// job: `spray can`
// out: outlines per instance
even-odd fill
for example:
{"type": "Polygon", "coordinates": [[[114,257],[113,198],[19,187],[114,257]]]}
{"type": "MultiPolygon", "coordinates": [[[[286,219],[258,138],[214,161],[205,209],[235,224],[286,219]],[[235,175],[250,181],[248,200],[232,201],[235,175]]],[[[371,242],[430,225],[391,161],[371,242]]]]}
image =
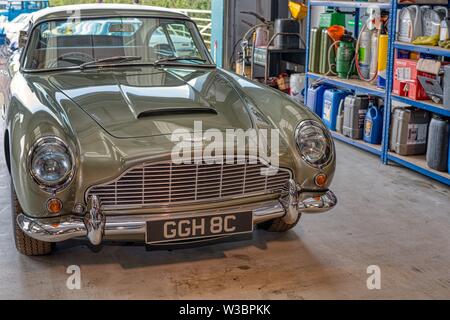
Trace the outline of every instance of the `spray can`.
{"type": "Polygon", "coordinates": [[[345,79],[349,78],[353,74],[354,66],[353,67],[355,53],[354,40],[350,33],[348,33],[343,36],[339,44],[337,51],[336,66],[336,70],[339,77],[345,79]]]}
{"type": "Polygon", "coordinates": [[[370,72],[371,54],[372,36],[373,32],[370,30],[366,29],[360,33],[359,53],[358,51],[359,59],[359,64],[362,75],[365,79],[369,79],[370,72]]]}

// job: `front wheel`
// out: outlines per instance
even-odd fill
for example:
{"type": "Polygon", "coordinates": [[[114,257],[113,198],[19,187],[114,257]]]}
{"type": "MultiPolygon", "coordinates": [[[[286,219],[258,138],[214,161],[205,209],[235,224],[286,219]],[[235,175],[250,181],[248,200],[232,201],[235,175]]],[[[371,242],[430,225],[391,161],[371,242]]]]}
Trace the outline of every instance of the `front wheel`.
{"type": "Polygon", "coordinates": [[[297,220],[293,223],[292,224],[288,224],[284,222],[283,218],[276,218],[276,219],[264,222],[258,225],[259,228],[270,232],[285,232],[295,227],[298,223],[300,219],[301,215],[301,213],[299,213],[297,220]]]}
{"type": "Polygon", "coordinates": [[[12,180],[11,181],[11,205],[13,228],[14,236],[16,248],[20,253],[29,256],[34,256],[47,255],[52,252],[53,244],[49,242],[45,242],[34,239],[29,236],[22,231],[17,222],[17,216],[22,213],[22,209],[17,197],[12,180]]]}

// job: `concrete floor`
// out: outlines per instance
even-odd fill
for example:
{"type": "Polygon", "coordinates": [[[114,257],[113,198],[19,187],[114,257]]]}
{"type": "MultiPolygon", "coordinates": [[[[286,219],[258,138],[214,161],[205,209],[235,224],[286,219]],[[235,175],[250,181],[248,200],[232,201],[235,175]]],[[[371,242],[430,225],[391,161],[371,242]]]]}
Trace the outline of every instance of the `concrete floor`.
{"type": "Polygon", "coordinates": [[[303,216],[300,224],[293,230],[285,234],[272,234],[256,230],[253,240],[171,252],[146,252],[143,246],[107,246],[99,253],[93,253],[84,244],[79,247],[75,241],[59,245],[53,256],[32,258],[19,255],[14,248],[10,217],[9,180],[2,156],[0,166],[0,299],[74,299],[78,298],[91,299],[130,298],[145,299],[343,299],[450,298],[450,189],[405,169],[393,166],[382,166],[378,158],[337,141],[338,159],[337,173],[332,188],[340,198],[339,206],[329,214],[303,216]],[[79,265],[81,269],[81,290],[69,290],[66,286],[68,265],[79,265]],[[368,265],[378,265],[381,269],[381,290],[368,290],[366,286],[368,265]]]}

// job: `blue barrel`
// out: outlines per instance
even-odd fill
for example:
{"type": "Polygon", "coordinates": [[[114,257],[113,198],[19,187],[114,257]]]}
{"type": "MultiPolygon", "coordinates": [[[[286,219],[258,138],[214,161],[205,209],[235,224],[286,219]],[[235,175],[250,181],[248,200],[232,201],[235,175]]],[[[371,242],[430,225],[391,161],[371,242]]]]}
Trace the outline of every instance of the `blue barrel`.
{"type": "Polygon", "coordinates": [[[341,100],[345,99],[346,96],[350,94],[349,92],[337,89],[328,89],[324,91],[322,118],[325,125],[331,130],[336,131],[336,127],[337,117],[339,111],[339,107],[341,100]]]}
{"type": "Polygon", "coordinates": [[[363,140],[368,143],[375,144],[381,144],[382,140],[383,122],[383,110],[375,106],[369,108],[365,118],[364,127],[364,133],[363,140]]]}
{"type": "Polygon", "coordinates": [[[324,93],[325,91],[328,87],[325,85],[316,85],[312,84],[308,89],[307,96],[307,107],[321,117],[322,116],[323,100],[324,93]]]}

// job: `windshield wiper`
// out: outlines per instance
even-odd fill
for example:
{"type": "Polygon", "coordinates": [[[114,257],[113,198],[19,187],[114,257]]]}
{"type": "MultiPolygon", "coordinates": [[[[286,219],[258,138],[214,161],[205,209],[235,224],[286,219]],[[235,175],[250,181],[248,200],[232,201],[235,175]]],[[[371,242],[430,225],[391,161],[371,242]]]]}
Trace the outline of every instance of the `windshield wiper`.
{"type": "Polygon", "coordinates": [[[193,56],[187,56],[175,57],[175,56],[173,57],[163,58],[155,61],[154,64],[157,65],[164,64],[162,63],[169,62],[173,62],[183,60],[187,60],[196,61],[205,62],[208,60],[199,57],[193,56]]]}
{"type": "Polygon", "coordinates": [[[82,70],[83,69],[89,66],[98,65],[98,64],[102,65],[102,63],[107,63],[111,62],[122,63],[133,61],[141,60],[143,58],[140,56],[112,56],[114,57],[109,57],[101,59],[99,59],[87,62],[84,63],[79,66],[82,70]]]}

